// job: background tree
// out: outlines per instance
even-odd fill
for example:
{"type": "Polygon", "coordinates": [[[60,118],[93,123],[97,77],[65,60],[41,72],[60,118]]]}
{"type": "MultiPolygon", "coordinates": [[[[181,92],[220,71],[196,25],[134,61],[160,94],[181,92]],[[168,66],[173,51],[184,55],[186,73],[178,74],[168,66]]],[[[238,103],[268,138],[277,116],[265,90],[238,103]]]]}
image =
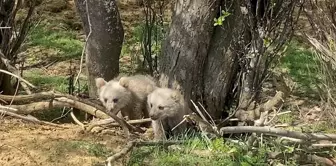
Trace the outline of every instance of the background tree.
{"type": "MultiPolygon", "coordinates": [[[[17,55],[21,52],[20,48],[22,45],[32,24],[31,20],[37,1],[35,0],[26,1],[20,0],[0,0],[0,58],[1,56],[0,65],[0,69],[7,70],[18,75],[19,73],[15,66],[18,62],[19,58],[23,59],[25,57],[20,57],[17,55]],[[18,13],[25,6],[27,11],[22,13],[24,14],[18,20],[18,13]]],[[[15,86],[12,85],[11,80],[11,76],[6,74],[0,73],[0,91],[4,94],[14,94],[15,90],[15,86]]]]}
{"type": "Polygon", "coordinates": [[[98,77],[102,77],[106,80],[110,80],[119,74],[119,59],[122,47],[124,36],[124,32],[116,2],[117,1],[111,0],[104,0],[100,1],[88,0],[75,0],[78,11],[81,19],[83,23],[84,30],[87,37],[86,50],[86,57],[85,61],[88,72],[88,76],[89,92],[90,97],[97,97],[97,91],[94,79],[98,77]]]}
{"type": "MultiPolygon", "coordinates": [[[[285,42],[289,40],[293,32],[293,27],[298,14],[300,2],[295,0],[285,0],[273,2],[265,0],[237,0],[233,1],[223,0],[189,1],[176,0],[171,26],[167,38],[163,46],[162,54],[159,59],[159,69],[161,73],[161,82],[166,86],[172,87],[175,80],[181,87],[187,100],[192,99],[195,101],[199,101],[205,106],[212,117],[219,118],[225,113],[225,106],[235,107],[239,110],[246,110],[256,105],[251,105],[252,101],[259,101],[259,95],[263,81],[268,77],[270,69],[274,66],[274,61],[280,57],[277,55],[285,42]],[[216,26],[214,26],[214,18],[219,18],[216,20],[216,26]]],[[[238,111],[237,115],[244,116],[238,111]]]]}

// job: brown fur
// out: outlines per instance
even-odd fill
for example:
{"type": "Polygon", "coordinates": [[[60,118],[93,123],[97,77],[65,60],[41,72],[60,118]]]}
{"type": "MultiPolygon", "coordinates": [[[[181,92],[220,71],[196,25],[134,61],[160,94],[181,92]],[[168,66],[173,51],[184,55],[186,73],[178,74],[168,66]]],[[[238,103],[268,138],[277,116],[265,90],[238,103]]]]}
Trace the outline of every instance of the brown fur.
{"type": "Polygon", "coordinates": [[[186,129],[186,123],[182,123],[179,127],[175,128],[175,130],[171,131],[174,127],[182,121],[184,115],[188,114],[188,108],[185,102],[183,97],[179,91],[167,88],[156,88],[152,93],[148,95],[148,101],[147,99],[149,110],[149,115],[152,120],[152,124],[154,135],[154,139],[158,140],[167,138],[167,136],[170,136],[170,131],[172,135],[178,135],[186,129]]]}
{"type": "Polygon", "coordinates": [[[135,75],[133,76],[124,76],[118,77],[108,82],[107,82],[102,78],[96,78],[96,85],[98,89],[99,98],[105,107],[110,111],[114,111],[120,110],[123,117],[128,116],[129,120],[145,118],[149,117],[148,112],[146,105],[147,95],[153,91],[157,84],[153,78],[149,76],[139,75],[135,75]]]}

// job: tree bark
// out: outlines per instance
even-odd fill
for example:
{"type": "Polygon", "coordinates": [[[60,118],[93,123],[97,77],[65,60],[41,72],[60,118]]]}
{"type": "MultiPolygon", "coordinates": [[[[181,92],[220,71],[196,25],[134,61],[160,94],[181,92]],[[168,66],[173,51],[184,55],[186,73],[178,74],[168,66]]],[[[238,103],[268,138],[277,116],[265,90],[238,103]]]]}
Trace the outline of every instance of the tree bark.
{"type": "Polygon", "coordinates": [[[204,104],[206,104],[207,108],[210,112],[211,116],[216,117],[220,117],[227,116],[225,109],[225,106],[230,102],[229,100],[234,96],[230,96],[233,92],[231,91],[235,88],[233,86],[239,78],[238,76],[239,66],[239,58],[244,52],[244,47],[249,40],[249,36],[246,34],[245,27],[243,20],[243,16],[240,10],[240,0],[222,2],[222,10],[226,6],[232,6],[229,8],[227,8],[227,12],[232,14],[226,18],[224,24],[221,26],[216,26],[213,34],[210,47],[208,51],[207,59],[206,64],[204,70],[204,104]]]}
{"type": "Polygon", "coordinates": [[[121,51],[124,38],[124,32],[116,2],[115,0],[77,0],[75,1],[77,8],[78,12],[83,23],[85,33],[88,38],[86,49],[86,65],[88,73],[89,93],[90,97],[97,98],[97,91],[94,79],[100,76],[106,80],[111,80],[119,74],[119,59],[121,51]]]}
{"type": "Polygon", "coordinates": [[[159,59],[159,69],[163,76],[160,81],[162,85],[172,87],[175,80],[182,88],[182,93],[184,93],[186,99],[201,100],[204,95],[204,81],[203,83],[204,68],[213,31],[213,19],[217,12],[219,0],[178,0],[175,4],[174,12],[172,18],[172,22],[169,33],[166,40],[163,45],[163,49],[162,54],[159,59]],[[168,78],[167,82],[163,82],[164,77],[168,78]]]}
{"type": "MultiPolygon", "coordinates": [[[[173,84],[174,81],[178,82],[184,95],[187,100],[191,99],[202,103],[213,118],[220,118],[224,111],[224,107],[228,96],[232,89],[235,81],[238,69],[238,55],[242,53],[238,51],[243,44],[239,44],[244,35],[244,24],[241,18],[241,12],[239,6],[240,1],[214,0],[199,0],[189,1],[177,0],[175,8],[171,28],[163,47],[163,53],[160,57],[159,62],[159,69],[163,76],[168,76],[168,81],[162,85],[175,88],[173,84]],[[219,12],[220,6],[224,9],[224,6],[231,6],[227,3],[232,3],[231,8],[228,9],[231,14],[225,21],[222,26],[214,26],[214,19],[219,12]]],[[[162,78],[160,81],[163,82],[162,78]]]]}

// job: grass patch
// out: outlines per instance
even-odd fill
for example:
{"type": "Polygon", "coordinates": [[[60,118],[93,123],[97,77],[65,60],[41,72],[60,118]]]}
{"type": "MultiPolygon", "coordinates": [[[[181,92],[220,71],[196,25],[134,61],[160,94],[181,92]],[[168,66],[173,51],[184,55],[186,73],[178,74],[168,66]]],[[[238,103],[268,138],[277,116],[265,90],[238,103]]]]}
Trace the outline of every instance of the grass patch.
{"type": "Polygon", "coordinates": [[[257,155],[252,155],[248,154],[248,150],[243,146],[238,146],[228,142],[224,142],[223,138],[213,140],[210,143],[198,137],[189,138],[184,145],[182,145],[178,148],[171,148],[167,150],[159,147],[144,147],[136,149],[132,152],[131,157],[128,164],[129,166],[152,165],[160,165],[164,166],[175,165],[192,166],[196,165],[201,166],[218,166],[259,165],[267,165],[265,156],[264,151],[260,150],[260,153],[257,153],[257,155]]]}
{"type": "Polygon", "coordinates": [[[77,38],[78,32],[71,30],[56,29],[52,29],[52,25],[46,26],[48,25],[39,25],[32,29],[32,30],[28,36],[28,45],[31,46],[38,46],[49,49],[52,49],[60,55],[60,59],[64,59],[79,58],[81,55],[82,50],[83,46],[83,42],[82,42],[77,38]]]}
{"type": "Polygon", "coordinates": [[[317,60],[312,51],[311,51],[305,46],[301,44],[294,40],[292,42],[288,44],[288,47],[284,57],[281,59],[282,67],[288,70],[290,75],[293,79],[298,85],[298,92],[299,94],[303,94],[307,96],[316,97],[317,92],[317,88],[316,85],[318,82],[320,78],[320,74],[318,68],[317,60]]]}
{"type": "Polygon", "coordinates": [[[288,113],[290,114],[285,114],[277,116],[277,119],[278,123],[283,124],[292,124],[297,121],[297,118],[295,114],[288,113]]]}
{"type": "Polygon", "coordinates": [[[40,88],[39,90],[42,91],[46,91],[54,89],[57,91],[64,93],[67,93],[68,91],[68,81],[66,77],[62,76],[49,76],[44,74],[41,70],[37,69],[33,69],[24,73],[26,79],[34,85],[40,88]]]}

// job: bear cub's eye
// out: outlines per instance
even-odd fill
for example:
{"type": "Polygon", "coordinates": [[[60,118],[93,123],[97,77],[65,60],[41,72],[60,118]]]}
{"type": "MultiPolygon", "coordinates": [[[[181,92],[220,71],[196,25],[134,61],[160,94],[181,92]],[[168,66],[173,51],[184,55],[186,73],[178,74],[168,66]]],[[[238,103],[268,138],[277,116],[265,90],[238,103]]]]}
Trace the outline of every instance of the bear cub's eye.
{"type": "Polygon", "coordinates": [[[163,110],[164,108],[165,107],[159,106],[158,105],[158,109],[163,110]]]}
{"type": "Polygon", "coordinates": [[[108,99],[106,98],[105,97],[104,102],[107,103],[108,99]]]}
{"type": "Polygon", "coordinates": [[[151,102],[150,106],[152,109],[153,106],[151,102]]]}
{"type": "Polygon", "coordinates": [[[118,99],[116,98],[112,100],[114,101],[112,102],[117,103],[118,101],[118,99]]]}

